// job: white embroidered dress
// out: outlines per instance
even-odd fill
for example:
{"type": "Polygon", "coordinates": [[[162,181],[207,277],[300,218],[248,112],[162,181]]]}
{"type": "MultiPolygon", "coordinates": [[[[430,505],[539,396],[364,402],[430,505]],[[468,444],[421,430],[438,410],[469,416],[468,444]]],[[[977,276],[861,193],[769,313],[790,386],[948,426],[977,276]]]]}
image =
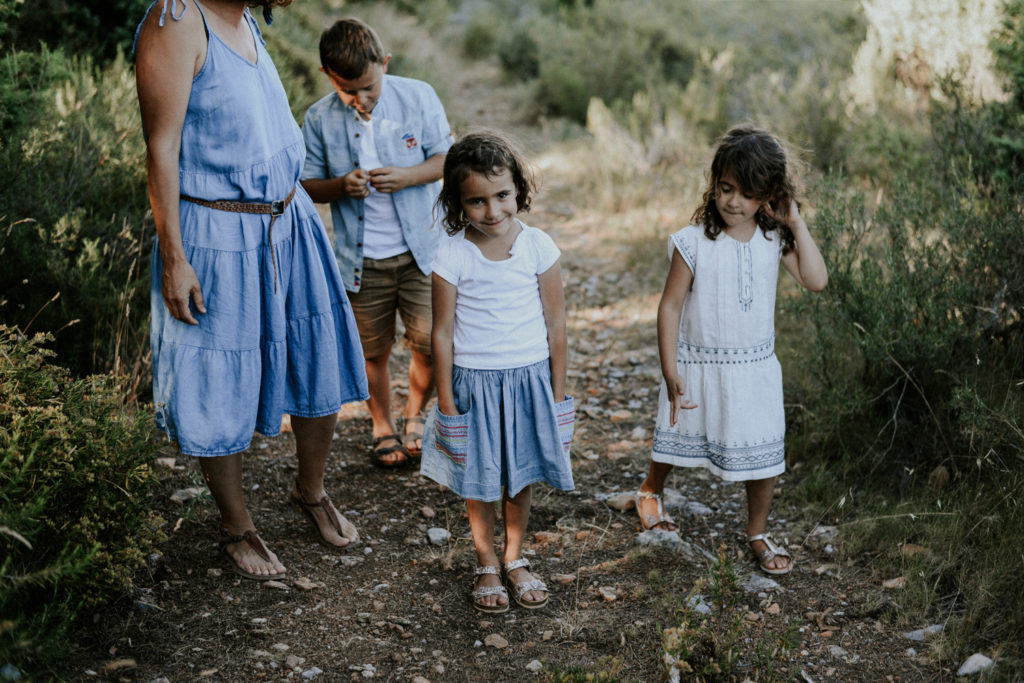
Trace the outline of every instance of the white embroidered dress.
{"type": "Polygon", "coordinates": [[[756,480],[779,475],[785,470],[784,445],[785,426],[781,367],[774,353],[774,308],[782,245],[776,233],[764,234],[759,228],[751,240],[743,244],[723,233],[713,240],[707,238],[702,227],[690,226],[672,235],[669,241],[669,256],[677,249],[694,274],[692,287],[683,304],[678,337],[677,368],[687,387],[685,397],[697,403],[698,408],[680,411],[676,424],[670,427],[667,388],[662,381],[653,442],[652,460],[678,466],[706,468],[726,481],[756,480]]]}

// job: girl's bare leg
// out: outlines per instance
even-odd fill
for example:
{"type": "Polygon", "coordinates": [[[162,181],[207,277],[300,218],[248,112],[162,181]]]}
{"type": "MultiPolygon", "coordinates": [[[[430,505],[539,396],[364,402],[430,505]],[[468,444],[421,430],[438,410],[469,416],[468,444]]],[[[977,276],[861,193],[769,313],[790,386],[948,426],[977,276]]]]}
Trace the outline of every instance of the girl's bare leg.
{"type": "MultiPolygon", "coordinates": [[[[255,527],[244,500],[242,484],[242,453],[229,455],[199,458],[201,470],[220,513],[221,517],[221,528],[226,535],[233,536],[241,535],[247,531],[255,531],[255,527]]],[[[229,543],[225,547],[232,560],[242,569],[253,574],[266,575],[275,575],[284,573],[286,569],[273,552],[268,549],[270,561],[263,559],[247,542],[229,543]]]]}
{"type": "MultiPolygon", "coordinates": [[[[503,554],[505,564],[520,558],[522,545],[528,522],[532,498],[532,486],[527,486],[514,497],[510,498],[506,495],[503,499],[503,509],[505,524],[505,546],[503,554]]],[[[516,584],[526,582],[535,577],[523,566],[509,573],[510,580],[516,584]]],[[[533,590],[524,594],[523,599],[531,602],[543,600],[546,596],[544,591],[533,590]]]]}
{"type": "MultiPolygon", "coordinates": [[[[501,568],[494,547],[495,523],[495,510],[494,503],[467,499],[467,509],[472,535],[477,556],[477,562],[479,566],[491,566],[501,568]]],[[[476,587],[501,587],[500,575],[483,574],[478,576],[476,580],[476,587]]],[[[481,596],[478,600],[479,604],[488,606],[503,605],[507,604],[508,600],[500,595],[481,596]]]]}
{"type": "MultiPolygon", "coordinates": [[[[772,502],[776,477],[766,479],[746,481],[746,487],[748,507],[748,516],[747,537],[765,533],[772,502]]],[[[766,564],[770,569],[784,569],[789,566],[790,559],[783,556],[776,556],[766,564]]],[[[750,544],[756,554],[759,554],[768,547],[763,541],[756,541],[750,544]]]]}

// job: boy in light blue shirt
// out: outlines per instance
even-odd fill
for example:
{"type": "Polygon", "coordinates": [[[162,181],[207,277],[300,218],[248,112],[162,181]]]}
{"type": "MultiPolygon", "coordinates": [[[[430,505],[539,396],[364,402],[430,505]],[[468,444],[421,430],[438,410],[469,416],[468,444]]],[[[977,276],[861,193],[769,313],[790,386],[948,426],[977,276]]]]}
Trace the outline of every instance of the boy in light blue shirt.
{"type": "Polygon", "coordinates": [[[423,411],[434,390],[430,348],[430,269],[442,234],[433,216],[445,155],[454,140],[443,107],[432,87],[421,81],[386,74],[390,58],[373,29],[357,19],[342,19],[323,33],[320,43],[321,68],[336,90],[308,108],[303,126],[307,155],[300,182],[314,201],[331,204],[336,255],[357,323],[364,352],[370,397],[368,405],[373,423],[373,463],[385,467],[397,467],[419,458],[422,437],[423,411]],[[391,413],[391,390],[388,363],[396,331],[396,313],[402,317],[406,344],[413,353],[409,369],[409,398],[406,406],[404,435],[399,433],[391,413]]]}

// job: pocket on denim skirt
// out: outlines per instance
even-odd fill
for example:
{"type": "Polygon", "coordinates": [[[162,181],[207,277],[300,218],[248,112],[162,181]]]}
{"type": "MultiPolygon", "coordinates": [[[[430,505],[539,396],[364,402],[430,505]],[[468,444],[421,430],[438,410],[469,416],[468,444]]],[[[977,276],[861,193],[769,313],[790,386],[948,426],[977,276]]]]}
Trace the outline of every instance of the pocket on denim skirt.
{"type": "Polygon", "coordinates": [[[465,467],[468,450],[468,439],[469,413],[452,416],[446,415],[437,409],[435,425],[435,442],[437,449],[446,455],[455,463],[465,467]]]}
{"type": "Polygon", "coordinates": [[[568,395],[564,401],[555,404],[555,413],[558,425],[559,434],[564,454],[569,455],[575,424],[575,415],[574,398],[568,395]]]}

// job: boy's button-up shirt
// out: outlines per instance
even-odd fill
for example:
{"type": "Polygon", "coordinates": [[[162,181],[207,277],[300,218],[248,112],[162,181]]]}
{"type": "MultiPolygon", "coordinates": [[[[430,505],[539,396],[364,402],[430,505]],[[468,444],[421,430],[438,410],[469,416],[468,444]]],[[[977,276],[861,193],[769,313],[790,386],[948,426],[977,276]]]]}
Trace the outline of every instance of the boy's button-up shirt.
{"type": "MultiPolygon", "coordinates": [[[[431,86],[425,82],[385,74],[380,98],[374,108],[371,117],[381,163],[386,166],[407,167],[416,166],[434,155],[446,153],[454,141],[442,104],[431,86]]],[[[302,129],[307,153],[300,180],[337,178],[360,167],[357,111],[343,103],[336,93],[332,92],[315,103],[307,110],[302,129]]],[[[440,190],[440,180],[423,185],[411,186],[392,194],[404,238],[420,271],[429,276],[441,234],[440,216],[434,216],[434,204],[440,190]]],[[[358,292],[360,288],[363,256],[364,200],[345,196],[331,202],[335,249],[341,274],[348,291],[358,292]]]]}

